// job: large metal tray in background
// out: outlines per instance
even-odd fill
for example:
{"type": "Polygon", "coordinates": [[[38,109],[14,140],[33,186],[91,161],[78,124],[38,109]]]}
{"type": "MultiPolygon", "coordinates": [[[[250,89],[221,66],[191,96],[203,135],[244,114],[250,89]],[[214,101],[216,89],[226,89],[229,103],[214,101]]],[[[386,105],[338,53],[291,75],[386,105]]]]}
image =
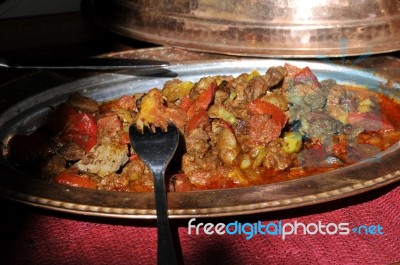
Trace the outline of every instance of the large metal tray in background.
{"type": "MultiPolygon", "coordinates": [[[[101,101],[136,92],[146,91],[154,87],[161,87],[168,77],[141,77],[118,74],[102,74],[71,82],[37,94],[14,105],[0,115],[0,141],[2,142],[0,158],[0,195],[25,203],[54,210],[79,214],[120,218],[155,218],[153,193],[135,193],[102,191],[76,188],[48,182],[20,172],[7,162],[7,144],[12,134],[32,131],[49,111],[49,106],[57,104],[67,98],[70,93],[77,91],[101,101]]],[[[367,160],[351,166],[325,173],[300,179],[272,184],[234,189],[168,193],[170,218],[225,216],[290,209],[334,200],[365,192],[400,180],[400,144],[398,143],[379,155],[378,160],[367,160]]],[[[236,75],[256,69],[264,72],[269,66],[283,65],[286,61],[279,60],[245,59],[221,60],[175,63],[170,68],[180,79],[196,81],[201,77],[209,75],[228,74],[236,75]]],[[[293,64],[302,67],[309,66],[320,79],[333,78],[339,82],[363,85],[400,100],[400,85],[395,83],[389,88],[384,87],[388,79],[380,77],[371,71],[362,70],[331,64],[302,61],[289,61],[293,64]]]]}
{"type": "Polygon", "coordinates": [[[108,1],[96,0],[84,0],[83,5],[83,12],[89,19],[107,30],[132,38],[158,44],[194,50],[251,57],[298,58],[333,57],[392,52],[400,49],[400,2],[395,0],[363,0],[357,1],[345,0],[341,1],[331,0],[324,1],[284,0],[257,0],[253,1],[241,0],[220,1],[200,0],[172,0],[168,1],[150,0],[112,0],[108,1]]]}

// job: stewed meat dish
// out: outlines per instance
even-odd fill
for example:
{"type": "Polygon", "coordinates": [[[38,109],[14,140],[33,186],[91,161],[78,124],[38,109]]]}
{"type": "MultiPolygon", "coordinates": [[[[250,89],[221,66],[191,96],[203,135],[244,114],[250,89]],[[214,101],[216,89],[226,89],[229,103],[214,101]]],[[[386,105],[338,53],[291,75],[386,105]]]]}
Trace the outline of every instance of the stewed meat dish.
{"type": "Polygon", "coordinates": [[[67,101],[55,107],[46,124],[30,135],[15,135],[9,145],[9,159],[16,165],[30,172],[54,182],[77,187],[116,191],[143,192],[153,190],[152,174],[130,146],[128,129],[132,124],[141,129],[145,126],[167,128],[168,123],[175,123],[183,137],[183,141],[169,170],[169,191],[185,191],[241,187],[289,180],[336,169],[377,155],[400,139],[400,105],[394,100],[361,87],[340,84],[331,79],[320,81],[308,67],[299,68],[289,64],[268,68],[264,74],[256,70],[236,76],[206,76],[195,82],[173,79],[165,83],[162,88],[152,88],[147,92],[123,96],[110,102],[99,102],[79,94],[72,94],[67,101]]]}

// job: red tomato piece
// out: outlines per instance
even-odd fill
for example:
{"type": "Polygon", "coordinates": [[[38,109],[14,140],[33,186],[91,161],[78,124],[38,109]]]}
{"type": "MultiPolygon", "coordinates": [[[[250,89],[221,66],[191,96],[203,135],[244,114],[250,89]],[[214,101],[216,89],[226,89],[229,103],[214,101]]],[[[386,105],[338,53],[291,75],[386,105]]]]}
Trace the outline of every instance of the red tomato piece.
{"type": "Polygon", "coordinates": [[[263,101],[259,99],[256,99],[249,104],[249,111],[254,115],[260,114],[265,115],[269,115],[274,122],[282,128],[284,127],[287,121],[287,117],[283,111],[273,104],[263,101]]]}
{"type": "Polygon", "coordinates": [[[85,188],[96,189],[97,185],[98,184],[94,181],[88,178],[89,177],[82,176],[76,173],[72,173],[67,171],[62,171],[53,179],[55,183],[76,187],[85,188]]]}
{"type": "Polygon", "coordinates": [[[213,81],[206,89],[202,91],[198,97],[194,102],[189,108],[187,112],[187,113],[189,117],[193,117],[196,113],[203,110],[207,110],[208,107],[212,101],[214,97],[215,93],[217,89],[217,84],[213,81]]]}
{"type": "Polygon", "coordinates": [[[186,128],[188,132],[207,124],[209,121],[209,117],[206,111],[204,110],[202,110],[194,115],[189,121],[186,128]]]}
{"type": "Polygon", "coordinates": [[[267,144],[272,141],[276,139],[280,136],[282,128],[281,126],[269,117],[269,115],[264,115],[255,115],[250,118],[250,123],[249,135],[251,140],[254,145],[263,144],[267,144]]]}
{"type": "Polygon", "coordinates": [[[79,145],[86,151],[84,152],[89,152],[97,143],[97,125],[95,120],[93,116],[89,114],[83,113],[70,114],[67,125],[63,134],[61,135],[64,140],[76,142],[79,145]]]}

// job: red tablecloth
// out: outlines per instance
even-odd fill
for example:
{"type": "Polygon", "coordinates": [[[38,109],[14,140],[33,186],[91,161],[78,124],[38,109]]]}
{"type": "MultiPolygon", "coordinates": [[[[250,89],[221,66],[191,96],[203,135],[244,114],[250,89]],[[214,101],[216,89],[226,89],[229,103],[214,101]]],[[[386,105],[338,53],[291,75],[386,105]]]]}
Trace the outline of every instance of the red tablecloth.
{"type": "MultiPolygon", "coordinates": [[[[202,222],[223,223],[227,224],[234,221],[255,223],[259,221],[263,223],[282,221],[284,223],[293,222],[312,223],[350,223],[349,227],[364,225],[381,225],[383,234],[370,235],[353,233],[346,235],[292,235],[283,240],[278,236],[257,234],[247,241],[245,235],[207,235],[203,232],[199,235],[188,235],[187,220],[174,220],[174,224],[178,226],[184,264],[232,264],[384,264],[391,264],[400,260],[400,186],[398,182],[382,188],[349,198],[323,204],[291,210],[245,216],[224,218],[195,219],[194,225],[202,222]]],[[[0,264],[79,264],[83,265],[88,264],[156,264],[156,229],[154,221],[144,220],[127,220],[81,216],[40,209],[7,200],[1,198],[0,264]]]]}

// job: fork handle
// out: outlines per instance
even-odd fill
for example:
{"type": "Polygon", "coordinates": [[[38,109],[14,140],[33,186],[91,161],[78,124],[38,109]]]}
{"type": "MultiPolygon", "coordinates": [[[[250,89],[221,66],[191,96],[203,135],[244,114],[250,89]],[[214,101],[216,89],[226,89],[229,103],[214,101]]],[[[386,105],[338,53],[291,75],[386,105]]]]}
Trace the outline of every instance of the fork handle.
{"type": "Polygon", "coordinates": [[[178,264],[177,254],[175,244],[170,225],[168,215],[168,209],[167,202],[166,189],[164,179],[164,173],[162,170],[158,170],[155,172],[153,172],[154,182],[154,190],[156,207],[157,215],[158,237],[157,260],[158,265],[164,264],[169,265],[174,265],[178,264]]]}

